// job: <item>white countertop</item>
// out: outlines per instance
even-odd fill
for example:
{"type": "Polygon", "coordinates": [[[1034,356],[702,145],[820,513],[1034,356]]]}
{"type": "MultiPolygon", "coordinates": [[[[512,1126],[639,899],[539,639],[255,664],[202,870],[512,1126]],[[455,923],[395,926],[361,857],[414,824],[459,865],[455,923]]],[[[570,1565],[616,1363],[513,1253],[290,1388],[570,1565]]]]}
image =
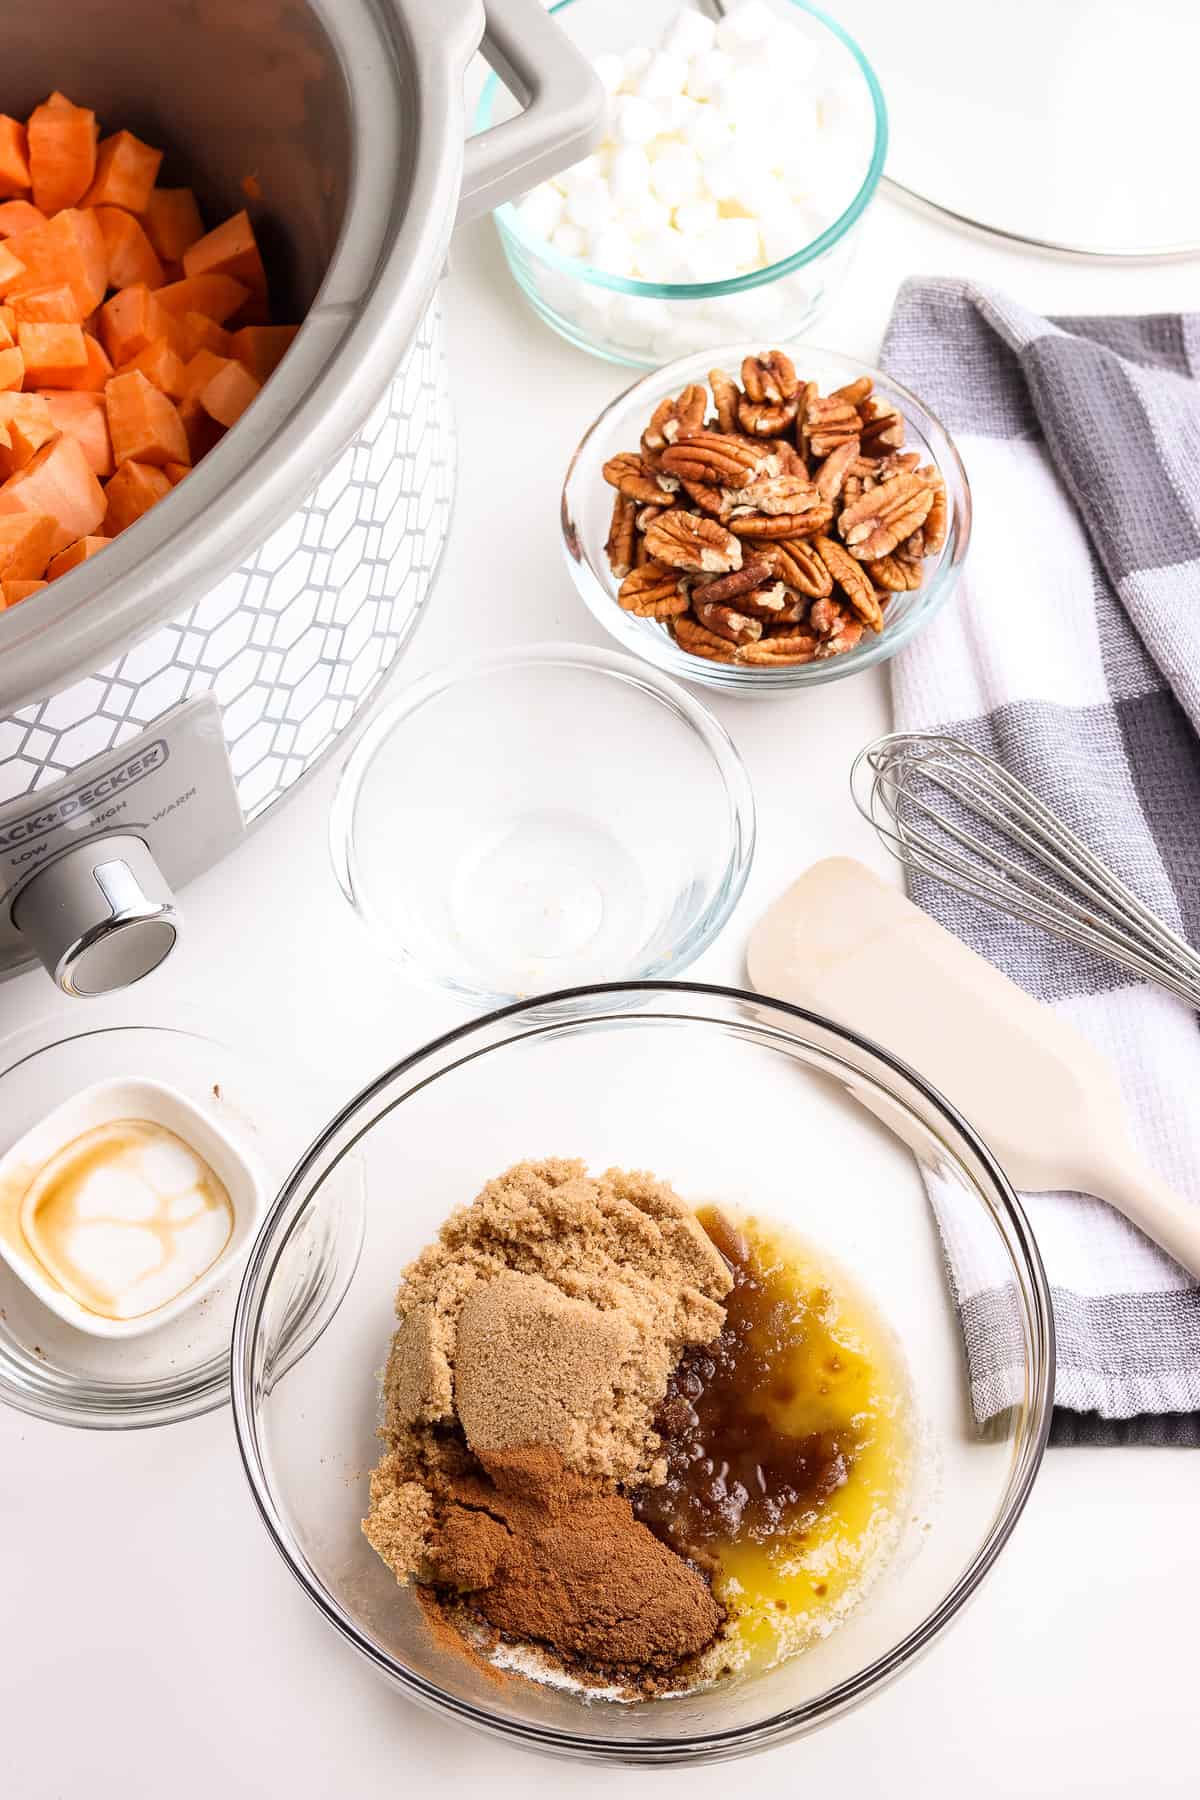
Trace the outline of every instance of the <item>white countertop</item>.
{"type": "MultiPolygon", "coordinates": [[[[67,1430],[0,1410],[2,1790],[14,1800],[264,1800],[472,1792],[530,1797],[630,1791],[712,1800],[748,1778],[765,1789],[912,1796],[1160,1796],[1196,1793],[1195,1624],[1200,1575],[1195,1458],[1166,1450],[1051,1451],[1015,1538],[972,1608],[924,1662],[876,1700],[828,1730],[747,1764],[652,1773],[591,1769],[526,1756],[419,1711],[392,1693],[321,1620],[272,1550],[251,1506],[226,1411],[166,1430],[110,1435],[67,1430]]],[[[460,654],[536,639],[605,642],[565,576],[557,540],[557,493],[566,459],[585,423],[626,378],[562,343],[525,310],[487,222],[461,235],[445,290],[461,448],[460,483],[452,537],[433,604],[399,680],[460,654]]],[[[187,944],[140,992],[154,1018],[185,1000],[219,1022],[238,1015],[262,1046],[310,1059],[338,1095],[463,1016],[453,1005],[379,969],[333,882],[324,840],[333,768],[327,769],[241,850],[186,891],[187,944]]],[[[884,675],[870,674],[793,698],[709,699],[737,741],[757,790],[761,843],[747,893],[721,940],[691,972],[701,978],[738,980],[746,931],[766,900],[813,858],[837,851],[885,861],[851,805],[845,780],[853,752],[889,723],[884,675]]],[[[1015,254],[944,230],[882,197],[871,214],[848,295],[818,327],[818,340],[873,361],[896,284],[909,273],[953,273],[999,284],[1046,312],[1148,311],[1196,304],[1196,268],[1097,269],[1015,254]]],[[[58,999],[41,974],[0,986],[4,1034],[55,1010],[79,1023],[79,1006],[58,999]]]]}

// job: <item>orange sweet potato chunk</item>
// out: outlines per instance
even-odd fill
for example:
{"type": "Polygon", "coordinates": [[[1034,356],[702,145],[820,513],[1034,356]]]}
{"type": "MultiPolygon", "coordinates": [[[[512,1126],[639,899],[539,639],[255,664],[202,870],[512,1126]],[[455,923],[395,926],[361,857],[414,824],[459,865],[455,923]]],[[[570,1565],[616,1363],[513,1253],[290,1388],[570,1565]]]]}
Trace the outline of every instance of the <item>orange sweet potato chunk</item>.
{"type": "Polygon", "coordinates": [[[103,481],[113,474],[115,464],[109,430],[105,396],[102,392],[48,390],[40,396],[47,409],[49,423],[53,429],[76,438],[92,471],[103,481]]]}
{"type": "Polygon", "coordinates": [[[297,334],[298,326],[245,326],[233,334],[230,341],[230,352],[261,384],[273,373],[297,334]]]}
{"type": "Polygon", "coordinates": [[[6,198],[29,193],[31,182],[26,129],[21,122],[7,115],[0,114],[0,197],[6,198]]]}
{"type": "Polygon", "coordinates": [[[0,239],[12,237],[46,223],[45,216],[29,202],[24,200],[13,200],[0,205],[0,239]]]}
{"type": "Polygon", "coordinates": [[[181,263],[187,249],[204,235],[204,225],[191,188],[156,189],[151,192],[142,220],[150,241],[160,258],[169,263],[181,263]]]}
{"type": "Polygon", "coordinates": [[[205,272],[167,285],[157,290],[155,297],[160,305],[175,318],[181,318],[188,312],[195,311],[203,314],[221,325],[242,307],[251,293],[245,284],[220,272],[205,272]]]}
{"type": "Polygon", "coordinates": [[[250,220],[246,211],[242,210],[225,221],[188,248],[183,255],[184,276],[191,278],[217,273],[229,276],[240,282],[254,295],[265,296],[267,289],[266,275],[250,220]]]}
{"type": "Polygon", "coordinates": [[[0,607],[11,607],[46,588],[49,583],[44,579],[5,581],[0,584],[0,607]]]}
{"type": "Polygon", "coordinates": [[[0,348],[0,394],[13,390],[20,390],[24,384],[25,370],[24,360],[19,348],[15,347],[0,348]]]}
{"type": "Polygon", "coordinates": [[[188,311],[178,323],[178,351],[185,363],[201,349],[206,349],[223,358],[233,356],[232,334],[214,321],[199,312],[188,311]]]}
{"type": "Polygon", "coordinates": [[[136,356],[119,367],[117,374],[139,371],[172,400],[182,399],[185,390],[183,358],[171,347],[166,337],[155,340],[136,356]]]}
{"type": "Polygon", "coordinates": [[[0,397],[0,480],[4,480],[30,462],[39,449],[58,434],[59,427],[55,424],[46,401],[40,396],[30,393],[4,392],[0,397]]]}
{"type": "Polygon", "coordinates": [[[86,318],[103,300],[107,287],[107,258],[103,237],[94,211],[70,208],[28,230],[9,237],[6,248],[25,265],[25,273],[10,291],[15,294],[49,285],[68,284],[77,296],[79,318],[86,318]]]}
{"type": "Polygon", "coordinates": [[[238,361],[230,361],[205,384],[199,396],[202,405],[211,418],[227,428],[231,427],[241,416],[260,391],[260,383],[238,361]]]}
{"type": "Polygon", "coordinates": [[[17,335],[18,346],[25,365],[26,385],[55,387],[86,369],[88,359],[82,327],[76,324],[18,322],[17,335]]]}
{"type": "Polygon", "coordinates": [[[135,461],[127,461],[121,465],[104,490],[108,502],[102,530],[110,539],[135,522],[158,501],[171,492],[171,484],[162,469],[141,464],[135,461]]]}
{"type": "Polygon", "coordinates": [[[105,493],[90,467],[78,442],[70,436],[60,435],[42,448],[28,465],[0,485],[0,516],[14,513],[35,516],[43,515],[53,520],[56,531],[46,557],[78,538],[95,532],[104,517],[106,508],[105,493]]]}
{"type": "Polygon", "coordinates": [[[18,284],[26,272],[26,266],[13,251],[8,243],[0,243],[0,294],[6,293],[9,288],[18,284]]]}
{"type": "Polygon", "coordinates": [[[14,295],[9,306],[16,322],[63,323],[81,323],[77,300],[73,289],[64,282],[33,289],[14,295]]]}
{"type": "Polygon", "coordinates": [[[131,285],[142,284],[152,289],[162,286],[164,279],[163,267],[140,223],[131,213],[118,207],[101,205],[94,209],[105,245],[108,287],[119,289],[131,285]]]}
{"type": "Polygon", "coordinates": [[[111,297],[101,309],[99,320],[100,338],[113,364],[119,368],[160,338],[169,336],[168,323],[156,297],[143,282],[125,288],[111,297]]]}
{"type": "Polygon", "coordinates": [[[40,579],[53,552],[57,521],[52,516],[18,513],[0,517],[0,577],[2,581],[40,579]]]}
{"type": "Polygon", "coordinates": [[[95,337],[84,331],[84,343],[87,360],[85,368],[73,373],[70,378],[61,380],[58,386],[73,391],[102,391],[113,372],[113,366],[101,343],[95,337]]]}
{"type": "Polygon", "coordinates": [[[164,465],[163,472],[167,477],[172,487],[176,486],[185,476],[191,473],[192,464],[177,462],[169,462],[164,465]]]}
{"type": "Polygon", "coordinates": [[[168,461],[190,462],[191,458],[184,426],[172,402],[139,370],[112,377],[104,391],[114,460],[118,466],[129,460],[160,467],[168,461]]]}
{"type": "Polygon", "coordinates": [[[95,173],[98,132],[94,113],[88,109],[76,106],[60,94],[54,94],[30,115],[27,134],[33,201],[42,212],[52,215],[63,209],[76,207],[90,187],[95,173]]]}
{"type": "Polygon", "coordinates": [[[47,566],[46,573],[49,579],[53,580],[66,573],[106,547],[113,540],[103,535],[89,535],[76,540],[51,558],[47,566]]]}
{"type": "Polygon", "coordinates": [[[90,206],[117,206],[139,214],[145,212],[164,153],[140,141],[133,133],[122,130],[100,142],[97,152],[94,177],[82,204],[90,206]]]}

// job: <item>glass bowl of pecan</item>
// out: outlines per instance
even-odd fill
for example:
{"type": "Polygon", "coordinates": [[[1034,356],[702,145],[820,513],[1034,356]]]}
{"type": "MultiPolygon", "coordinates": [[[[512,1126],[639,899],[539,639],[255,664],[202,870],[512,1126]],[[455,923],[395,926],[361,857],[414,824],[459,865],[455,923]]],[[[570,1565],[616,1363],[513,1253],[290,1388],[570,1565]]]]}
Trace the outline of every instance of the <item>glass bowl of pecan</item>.
{"type": "Polygon", "coordinates": [[[954,591],[970,535],[971,497],[962,462],[946,430],[913,394],[880,372],[838,353],[806,346],[793,358],[784,350],[737,344],[675,361],[626,389],[592,424],[571,459],[562,496],[563,541],[570,572],[592,614],[621,645],[672,675],[729,691],[800,688],[839,678],[887,660],[909,642],[954,591]]]}

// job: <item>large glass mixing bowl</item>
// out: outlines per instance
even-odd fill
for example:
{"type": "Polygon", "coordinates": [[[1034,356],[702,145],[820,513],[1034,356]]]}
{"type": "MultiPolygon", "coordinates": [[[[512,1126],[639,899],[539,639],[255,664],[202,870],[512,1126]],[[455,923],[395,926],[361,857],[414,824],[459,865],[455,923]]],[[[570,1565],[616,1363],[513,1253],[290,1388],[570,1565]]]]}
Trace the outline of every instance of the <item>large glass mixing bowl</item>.
{"type": "Polygon", "coordinates": [[[1028,1496],[1045,1444],[1053,1385],[1053,1331],[1046,1277],[1018,1200],[985,1146],[942,1098],[888,1053],[798,1008],[740,992],[690,984],[642,983],[514,1006],[452,1032],[386,1071],[326,1125],[279,1194],[252,1254],[239,1300],[232,1347],[233,1403],[239,1442],[256,1503],[274,1543],[311,1599],[336,1629],[404,1694],[450,1718],[530,1748],[587,1759],[653,1765],[722,1759],[775,1744],[832,1720],[898,1675],[945,1630],[999,1556],[1028,1496]],[[452,1210],[514,1161],[556,1155],[655,1171],[691,1200],[722,1202],[799,1231],[852,1273],[900,1340],[912,1387],[917,1469],[897,1548],[860,1604],[830,1635],[768,1673],[731,1678],[704,1691],[625,1704],[598,1702],[514,1675],[498,1682],[434,1640],[411,1589],[402,1591],[360,1533],[368,1470],[377,1458],[378,1388],[399,1274],[452,1210]],[[341,1163],[351,1152],[365,1162],[368,1198],[365,1247],[341,1310],[302,1362],[289,1367],[282,1352],[301,1221],[319,1214],[341,1163]],[[1008,1406],[982,1423],[974,1414],[961,1334],[927,1193],[936,1184],[939,1221],[990,1293],[983,1326],[1008,1372],[1008,1406]]]}

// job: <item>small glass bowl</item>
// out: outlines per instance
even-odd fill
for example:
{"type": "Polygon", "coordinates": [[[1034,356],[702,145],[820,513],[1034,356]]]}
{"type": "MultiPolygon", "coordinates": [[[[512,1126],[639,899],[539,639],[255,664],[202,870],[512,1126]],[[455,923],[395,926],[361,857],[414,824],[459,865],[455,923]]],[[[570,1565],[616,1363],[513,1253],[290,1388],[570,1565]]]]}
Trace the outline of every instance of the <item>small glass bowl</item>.
{"type": "MultiPolygon", "coordinates": [[[[611,274],[585,261],[569,257],[526,229],[513,202],[499,207],[493,215],[510,268],[529,304],[552,328],[576,346],[607,360],[646,368],[733,336],[792,337],[810,328],[838,290],[853,260],[860,222],[877,189],[886,157],[888,138],[886,106],[879,83],[862,50],[835,20],[805,0],[768,0],[775,11],[807,27],[860,83],[863,119],[862,180],[843,211],[820,234],[781,261],[729,279],[690,283],[659,283],[611,274]]],[[[676,0],[566,0],[551,9],[572,38],[590,56],[651,41],[679,8],[676,0]]],[[[476,114],[475,131],[485,130],[508,99],[494,74],[485,84],[476,114]]],[[[764,104],[786,107],[786,95],[764,96],[764,104]]]]}
{"type": "Polygon", "coordinates": [[[323,1128],[281,1191],[255,1244],[237,1307],[232,1350],[234,1417],[241,1453],[260,1516],[287,1565],[323,1617],[404,1695],[449,1718],[524,1748],[610,1764],[707,1764],[779,1744],[828,1723],[881,1690],[945,1632],[1001,1554],[1037,1476],[1051,1414],[1054,1332],[1045,1275],[1018,1198],[974,1131],[915,1073],[851,1033],[791,1005],[694,983],[650,983],[567,994],[466,1024],[382,1073],[323,1128]],[[438,1642],[411,1588],[401,1589],[361,1535],[368,1471],[378,1459],[378,1378],[393,1328],[395,1282],[451,1211],[516,1160],[560,1155],[583,1158],[594,1171],[616,1166],[654,1170],[690,1200],[729,1205],[800,1233],[844,1268],[880,1312],[901,1347],[910,1382],[917,1469],[899,1516],[899,1540],[859,1605],[830,1633],[775,1669],[678,1696],[612,1705],[513,1676],[499,1682],[438,1642]],[[300,1364],[285,1366],[285,1300],[298,1263],[301,1220],[322,1215],[339,1165],[351,1151],[366,1165],[366,1246],[342,1308],[300,1364]],[[940,1220],[988,1301],[974,1311],[972,1352],[1005,1371],[1004,1406],[984,1422],[975,1419],[959,1321],[927,1193],[936,1182],[940,1220]]]}
{"type": "Polygon", "coordinates": [[[561,500],[562,543],[571,577],[596,621],[626,649],[673,676],[728,692],[789,691],[839,680],[890,659],[911,640],[945,603],[956,585],[967,550],[971,526],[971,497],[965,469],[949,433],[915,395],[885,374],[845,355],[807,345],[790,346],[802,378],[815,380],[824,394],[865,374],[873,379],[875,396],[898,410],[906,422],[906,445],[938,468],[945,482],[948,502],[947,537],[938,557],[926,560],[922,588],[892,597],[881,634],[865,633],[857,648],[826,660],[778,668],[715,663],[683,650],[661,622],[637,617],[621,608],[605,550],[615,491],[603,480],[603,464],[619,452],[635,450],[657,402],[693,383],[705,384],[711,367],[725,367],[735,376],[744,356],[762,353],[764,341],[723,346],[676,361],[635,382],[610,403],[588,429],[569,462],[561,500]]]}
{"type": "Polygon", "coordinates": [[[674,973],[687,967],[719,932],[743,891],[753,852],[756,816],[748,776],[726,732],[693,697],[625,656],[582,646],[540,645],[450,665],[407,689],[369,726],[347,763],[332,809],[330,846],[342,891],[390,958],[421,978],[477,1006],[491,1007],[576,982],[674,973]]]}

